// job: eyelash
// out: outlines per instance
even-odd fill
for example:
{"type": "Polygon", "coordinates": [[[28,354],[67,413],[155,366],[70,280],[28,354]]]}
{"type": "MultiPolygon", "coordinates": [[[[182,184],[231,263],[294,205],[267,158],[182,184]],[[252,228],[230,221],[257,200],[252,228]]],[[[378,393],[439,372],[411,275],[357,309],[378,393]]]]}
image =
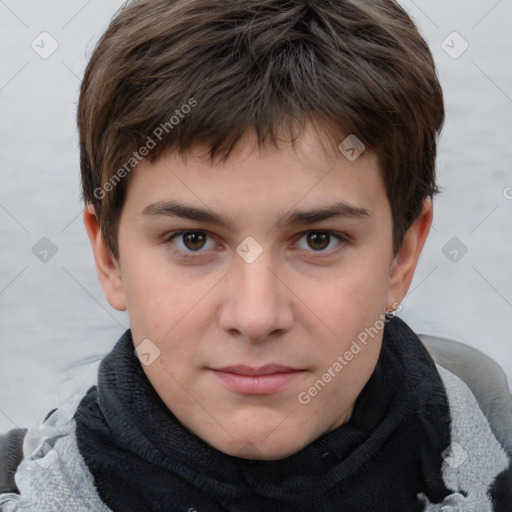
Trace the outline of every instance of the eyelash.
{"type": "MultiPolygon", "coordinates": [[[[329,251],[304,251],[307,253],[312,253],[315,255],[309,255],[305,258],[314,259],[324,257],[328,257],[337,254],[345,249],[349,241],[347,236],[342,234],[327,230],[307,230],[309,231],[302,232],[297,239],[297,242],[306,235],[312,233],[327,233],[329,236],[337,238],[340,242],[336,248],[329,251]]],[[[212,239],[213,237],[208,231],[198,230],[184,230],[182,231],[174,232],[167,236],[164,243],[170,243],[173,247],[172,239],[177,238],[186,233],[198,233],[205,234],[212,239]]],[[[202,256],[204,251],[188,252],[172,247],[172,251],[176,253],[180,253],[180,257],[190,260],[196,259],[202,256]]]]}

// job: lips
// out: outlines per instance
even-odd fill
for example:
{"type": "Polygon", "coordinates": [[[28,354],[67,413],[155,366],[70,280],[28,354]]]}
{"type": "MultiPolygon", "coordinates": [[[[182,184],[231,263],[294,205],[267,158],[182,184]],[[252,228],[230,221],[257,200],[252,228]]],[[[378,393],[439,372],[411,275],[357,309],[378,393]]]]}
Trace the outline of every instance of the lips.
{"type": "Polygon", "coordinates": [[[218,370],[225,373],[230,373],[239,375],[252,376],[259,376],[293,372],[296,371],[302,371],[289,367],[280,365],[270,364],[258,368],[254,368],[247,366],[242,365],[225,367],[218,370]]]}
{"type": "Polygon", "coordinates": [[[243,365],[230,366],[217,369],[212,369],[214,376],[218,379],[229,389],[238,393],[267,395],[277,393],[283,390],[304,374],[304,370],[276,364],[271,364],[256,368],[243,365]]]}

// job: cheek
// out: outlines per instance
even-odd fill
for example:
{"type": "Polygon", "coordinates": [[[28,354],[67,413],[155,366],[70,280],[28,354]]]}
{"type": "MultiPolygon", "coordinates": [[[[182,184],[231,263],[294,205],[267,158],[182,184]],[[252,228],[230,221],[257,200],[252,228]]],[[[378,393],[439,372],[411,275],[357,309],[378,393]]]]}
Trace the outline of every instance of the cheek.
{"type": "Polygon", "coordinates": [[[160,252],[142,251],[138,254],[134,249],[123,264],[123,285],[125,292],[132,331],[136,330],[140,333],[148,333],[147,337],[154,337],[159,340],[193,308],[195,295],[200,292],[196,284],[186,281],[177,273],[172,271],[172,267],[162,259],[160,252]]]}
{"type": "Polygon", "coordinates": [[[325,281],[321,283],[308,282],[307,287],[301,290],[302,296],[306,298],[305,303],[314,314],[312,320],[318,325],[318,319],[322,320],[320,324],[328,327],[331,334],[344,338],[351,335],[357,335],[360,330],[374,323],[379,314],[385,312],[387,281],[387,275],[384,269],[375,263],[371,264],[363,261],[360,265],[355,265],[351,268],[339,269],[325,281]]]}
{"type": "MultiPolygon", "coordinates": [[[[160,364],[178,376],[184,377],[183,370],[196,364],[201,336],[212,322],[212,316],[214,312],[208,292],[212,286],[211,283],[191,282],[174,275],[156,272],[154,267],[150,270],[141,267],[139,274],[134,266],[128,276],[130,326],[135,344],[149,337],[161,350],[160,364]]],[[[152,368],[147,372],[151,374],[157,371],[152,368]]]]}

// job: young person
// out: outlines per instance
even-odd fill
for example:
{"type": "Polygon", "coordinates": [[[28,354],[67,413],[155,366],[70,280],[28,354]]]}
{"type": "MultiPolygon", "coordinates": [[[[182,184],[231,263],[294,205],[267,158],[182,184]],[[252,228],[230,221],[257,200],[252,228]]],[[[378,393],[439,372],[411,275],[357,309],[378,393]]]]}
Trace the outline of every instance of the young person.
{"type": "Polygon", "coordinates": [[[343,1],[267,0],[133,0],[119,10],[93,53],[83,80],[78,109],[85,223],[105,296],[113,308],[128,311],[131,326],[100,365],[97,384],[77,403],[55,407],[37,429],[26,433],[13,491],[0,499],[10,506],[45,511],[355,511],[503,511],[512,509],[510,452],[467,385],[455,374],[435,363],[418,336],[396,314],[408,289],[432,222],[437,138],[444,120],[443,98],[430,51],[408,15],[392,0],[343,1]]]}

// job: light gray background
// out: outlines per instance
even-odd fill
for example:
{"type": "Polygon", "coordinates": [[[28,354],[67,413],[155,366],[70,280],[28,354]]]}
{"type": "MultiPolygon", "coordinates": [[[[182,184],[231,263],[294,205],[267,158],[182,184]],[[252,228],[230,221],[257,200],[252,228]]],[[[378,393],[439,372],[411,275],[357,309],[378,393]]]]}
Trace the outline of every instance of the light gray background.
{"type": "MultiPolygon", "coordinates": [[[[0,71],[0,245],[0,313],[1,317],[0,358],[0,432],[16,426],[27,426],[50,409],[55,402],[75,389],[81,392],[94,383],[98,363],[75,365],[107,352],[128,326],[128,316],[112,309],[105,300],[96,275],[92,252],[82,223],[75,111],[80,79],[95,42],[122,1],[107,0],[0,0],[0,48],[3,62],[0,71]],[[32,252],[33,246],[45,236],[57,247],[57,253],[44,264],[32,252]],[[31,46],[32,41],[40,53],[51,49],[51,41],[40,33],[47,31],[58,44],[56,51],[44,60],[31,46]]],[[[434,201],[434,223],[401,315],[416,332],[447,337],[473,345],[499,361],[512,378],[512,118],[512,0],[447,0],[417,1],[405,0],[401,2],[420,27],[435,56],[445,94],[447,118],[439,148],[438,175],[443,192],[434,201]],[[445,245],[455,236],[458,246],[445,245]],[[466,42],[470,47],[458,57],[466,42]],[[462,256],[462,243],[468,251],[462,256]]]]}

